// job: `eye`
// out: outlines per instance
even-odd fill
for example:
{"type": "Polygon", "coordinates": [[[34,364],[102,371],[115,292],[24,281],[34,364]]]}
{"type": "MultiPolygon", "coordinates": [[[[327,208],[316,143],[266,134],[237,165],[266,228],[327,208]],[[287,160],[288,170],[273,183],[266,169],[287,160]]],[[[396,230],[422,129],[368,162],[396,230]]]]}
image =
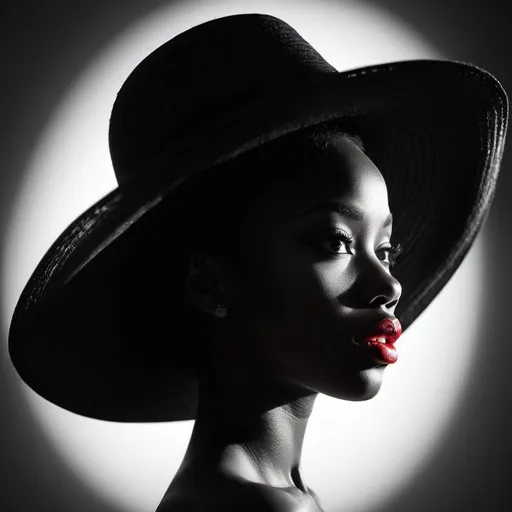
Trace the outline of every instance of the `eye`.
{"type": "Polygon", "coordinates": [[[376,251],[379,258],[382,261],[386,263],[391,267],[395,265],[399,256],[403,251],[403,250],[400,244],[395,245],[391,245],[388,247],[381,248],[376,251]],[[385,256],[382,258],[379,256],[381,255],[385,256]]]}
{"type": "Polygon", "coordinates": [[[326,250],[332,253],[339,254],[352,254],[350,247],[354,240],[347,234],[341,231],[337,231],[326,237],[320,242],[320,246],[326,250]]]}

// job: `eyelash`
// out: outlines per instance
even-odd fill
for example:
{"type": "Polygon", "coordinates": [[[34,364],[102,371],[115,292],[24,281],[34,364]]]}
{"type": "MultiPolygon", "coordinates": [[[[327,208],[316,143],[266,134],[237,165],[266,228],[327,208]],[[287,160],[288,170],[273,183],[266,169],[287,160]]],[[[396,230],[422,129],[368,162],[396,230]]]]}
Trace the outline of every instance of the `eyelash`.
{"type": "MultiPolygon", "coordinates": [[[[402,254],[403,250],[401,244],[396,244],[389,247],[380,249],[379,251],[387,251],[389,259],[389,264],[390,268],[396,265],[398,257],[402,254]]],[[[347,233],[341,231],[337,231],[334,235],[327,240],[327,242],[331,242],[333,240],[337,240],[343,242],[349,250],[354,241],[347,233]]]]}
{"type": "Polygon", "coordinates": [[[396,265],[397,261],[397,260],[402,253],[403,251],[401,244],[397,244],[395,245],[391,245],[391,247],[385,249],[387,250],[389,254],[390,264],[390,268],[396,265]]]}

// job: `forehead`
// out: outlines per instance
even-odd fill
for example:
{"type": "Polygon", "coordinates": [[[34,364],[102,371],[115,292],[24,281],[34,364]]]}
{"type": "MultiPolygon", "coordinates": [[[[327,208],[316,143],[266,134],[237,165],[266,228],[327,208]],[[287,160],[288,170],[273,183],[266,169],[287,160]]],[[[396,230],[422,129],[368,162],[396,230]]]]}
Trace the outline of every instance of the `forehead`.
{"type": "Polygon", "coordinates": [[[290,154],[288,175],[296,169],[296,179],[278,180],[271,185],[268,192],[255,208],[254,213],[270,221],[293,219],[297,215],[324,202],[339,202],[361,210],[370,217],[386,216],[389,212],[387,189],[386,184],[379,170],[366,154],[351,140],[342,136],[333,136],[333,144],[326,148],[314,150],[307,160],[299,161],[290,154]]]}

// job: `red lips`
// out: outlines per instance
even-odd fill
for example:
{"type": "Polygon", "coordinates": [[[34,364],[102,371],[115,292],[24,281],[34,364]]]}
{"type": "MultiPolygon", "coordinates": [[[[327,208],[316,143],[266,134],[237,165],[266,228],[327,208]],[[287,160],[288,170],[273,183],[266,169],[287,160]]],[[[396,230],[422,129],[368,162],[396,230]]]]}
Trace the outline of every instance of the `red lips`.
{"type": "Polygon", "coordinates": [[[380,321],[372,332],[367,333],[364,337],[354,339],[355,343],[359,346],[361,350],[365,351],[373,361],[383,364],[392,364],[396,362],[398,358],[397,351],[393,343],[399,338],[402,333],[402,328],[400,322],[395,318],[387,318],[380,321]]]}
{"type": "Polygon", "coordinates": [[[386,339],[386,343],[393,343],[401,336],[402,332],[402,326],[397,318],[386,318],[379,322],[375,329],[361,337],[358,337],[358,340],[365,341],[369,341],[373,340],[377,338],[382,338],[386,339]]]}

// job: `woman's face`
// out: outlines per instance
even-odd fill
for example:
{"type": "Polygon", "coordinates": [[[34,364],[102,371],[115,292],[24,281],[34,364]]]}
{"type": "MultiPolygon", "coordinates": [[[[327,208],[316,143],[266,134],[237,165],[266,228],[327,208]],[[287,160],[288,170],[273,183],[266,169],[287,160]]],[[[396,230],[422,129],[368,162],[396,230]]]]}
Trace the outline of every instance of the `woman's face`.
{"type": "Polygon", "coordinates": [[[241,236],[241,257],[225,286],[230,325],[246,356],[272,375],[287,382],[338,398],[353,400],[365,400],[374,396],[380,389],[385,364],[377,349],[352,341],[375,332],[379,322],[386,318],[393,318],[402,287],[390,273],[389,252],[392,229],[386,184],[380,172],[368,157],[350,140],[342,136],[334,136],[334,146],[325,154],[318,153],[314,160],[314,170],[297,182],[287,181],[273,185],[264,198],[251,208],[241,236]]]}

